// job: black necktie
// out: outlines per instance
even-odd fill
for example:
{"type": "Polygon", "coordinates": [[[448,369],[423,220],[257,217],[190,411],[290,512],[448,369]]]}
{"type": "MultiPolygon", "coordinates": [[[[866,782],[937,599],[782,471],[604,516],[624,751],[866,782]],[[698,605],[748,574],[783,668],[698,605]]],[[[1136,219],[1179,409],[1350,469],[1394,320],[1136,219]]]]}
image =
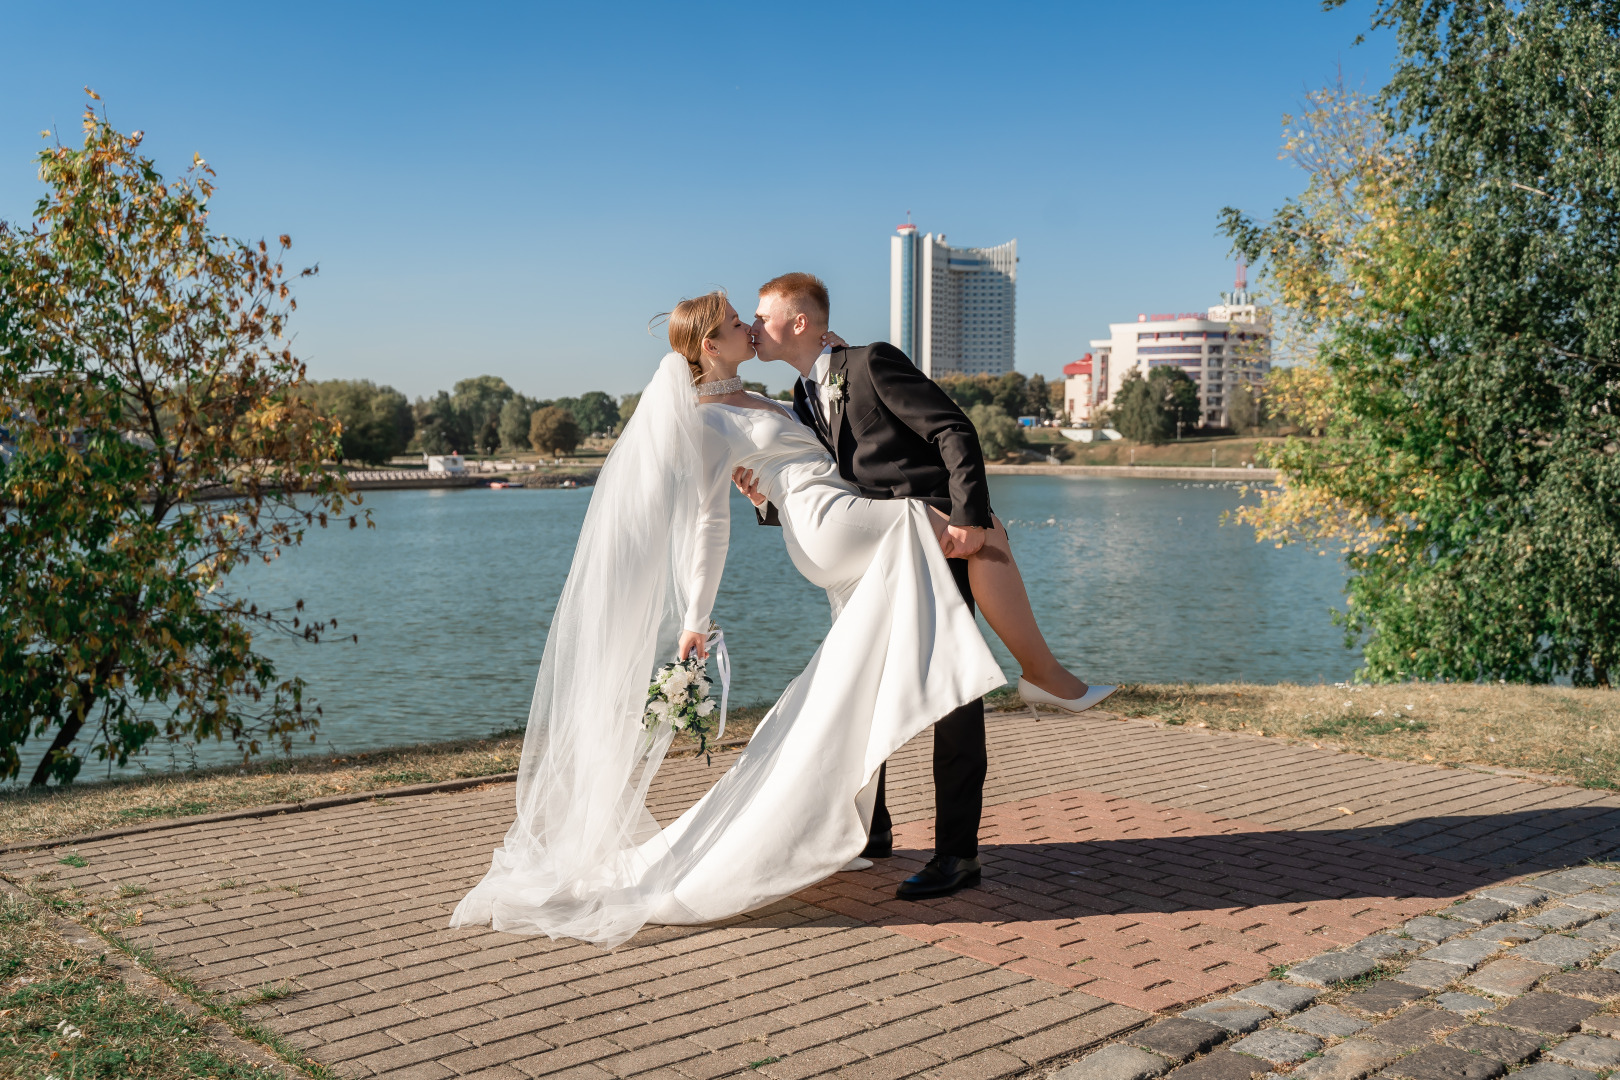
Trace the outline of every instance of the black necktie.
{"type": "Polygon", "coordinates": [[[818,428],[823,437],[829,441],[831,438],[830,429],[821,404],[821,388],[819,384],[813,382],[808,378],[804,379],[806,395],[809,400],[812,414],[818,428]]]}

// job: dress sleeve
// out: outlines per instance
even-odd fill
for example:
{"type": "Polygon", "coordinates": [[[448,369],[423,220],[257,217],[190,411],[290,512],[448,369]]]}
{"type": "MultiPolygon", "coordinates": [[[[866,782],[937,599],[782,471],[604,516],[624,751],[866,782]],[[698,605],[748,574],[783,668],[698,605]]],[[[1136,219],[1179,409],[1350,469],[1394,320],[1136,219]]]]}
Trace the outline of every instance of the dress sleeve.
{"type": "Polygon", "coordinates": [[[693,556],[695,564],[687,612],[683,621],[683,629],[704,634],[709,628],[712,609],[723,572],[728,549],[730,528],[730,477],[731,447],[724,433],[712,425],[705,425],[703,448],[704,464],[704,486],[697,521],[693,556]]]}

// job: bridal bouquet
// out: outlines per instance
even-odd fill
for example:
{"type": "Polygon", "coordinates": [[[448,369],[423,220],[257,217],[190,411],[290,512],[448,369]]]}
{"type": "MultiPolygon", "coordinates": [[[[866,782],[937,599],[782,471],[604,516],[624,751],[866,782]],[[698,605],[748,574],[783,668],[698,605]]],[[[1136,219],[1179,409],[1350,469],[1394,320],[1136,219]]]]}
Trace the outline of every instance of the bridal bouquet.
{"type": "Polygon", "coordinates": [[[678,733],[683,732],[697,737],[700,743],[699,752],[706,753],[708,738],[713,728],[716,705],[709,696],[710,682],[706,673],[706,661],[693,656],[685,660],[667,664],[657,670],[650,685],[643,720],[643,727],[650,731],[667,724],[678,733]]]}

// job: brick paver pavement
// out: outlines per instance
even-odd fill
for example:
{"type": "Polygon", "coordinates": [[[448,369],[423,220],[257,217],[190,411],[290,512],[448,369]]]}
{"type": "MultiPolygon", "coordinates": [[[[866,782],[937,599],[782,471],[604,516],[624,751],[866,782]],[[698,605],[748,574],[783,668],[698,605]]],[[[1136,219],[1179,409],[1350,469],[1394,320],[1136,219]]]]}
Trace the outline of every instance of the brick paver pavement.
{"type": "MultiPolygon", "coordinates": [[[[649,929],[613,953],[574,943],[444,928],[450,909],[482,872],[511,815],[510,786],[370,802],[272,818],[218,822],[80,844],[83,869],[60,864],[61,850],[6,855],[0,869],[19,881],[47,873],[93,894],[142,888],[143,921],[127,933],[208,988],[235,992],[285,980],[298,992],[259,1007],[271,1025],[345,1076],[526,1078],[531,1076],[705,1078],[731,1074],[980,1077],[1008,1076],[1067,1059],[1172,1007],[1263,978],[1268,970],[1365,935],[1489,883],[1620,849],[1620,797],[1502,776],[1384,762],[1269,740],[1090,717],[1035,720],[1026,714],[992,718],[983,886],[944,900],[905,904],[893,899],[893,883],[927,856],[931,808],[926,734],[895,755],[890,771],[898,856],[718,927],[649,929]]],[[[651,807],[665,821],[691,803],[731,759],[717,754],[712,770],[696,760],[671,761],[659,779],[651,807]]]]}

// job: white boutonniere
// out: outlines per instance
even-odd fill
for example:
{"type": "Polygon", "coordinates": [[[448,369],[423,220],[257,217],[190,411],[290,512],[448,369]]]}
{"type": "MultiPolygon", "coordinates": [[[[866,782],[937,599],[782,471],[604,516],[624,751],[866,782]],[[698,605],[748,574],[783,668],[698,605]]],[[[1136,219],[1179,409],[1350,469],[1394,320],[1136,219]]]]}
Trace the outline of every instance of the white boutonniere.
{"type": "Polygon", "coordinates": [[[847,377],[842,373],[830,373],[827,386],[829,403],[843,405],[848,399],[847,387],[847,377]]]}

